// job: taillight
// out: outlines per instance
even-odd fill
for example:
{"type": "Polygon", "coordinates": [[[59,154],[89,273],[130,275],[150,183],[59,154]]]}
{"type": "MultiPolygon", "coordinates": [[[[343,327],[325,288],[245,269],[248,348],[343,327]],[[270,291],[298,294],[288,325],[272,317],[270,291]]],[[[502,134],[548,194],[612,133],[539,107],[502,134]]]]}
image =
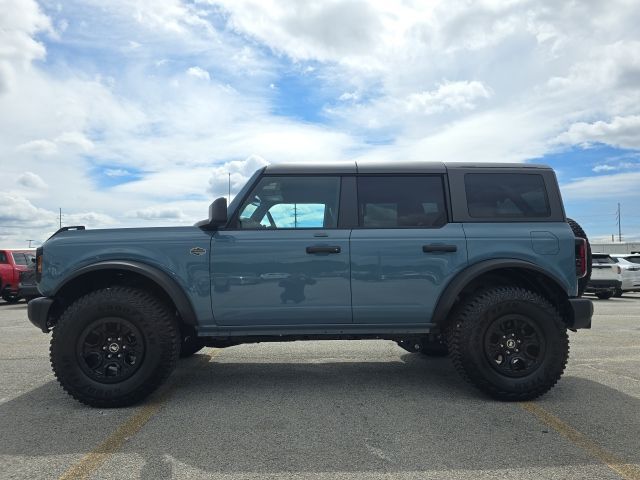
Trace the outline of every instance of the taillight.
{"type": "Polygon", "coordinates": [[[43,249],[44,248],[40,247],[39,247],[36,251],[36,281],[40,283],[42,272],[43,249]]]}
{"type": "Polygon", "coordinates": [[[576,273],[578,278],[582,278],[586,276],[587,272],[587,243],[586,239],[580,238],[575,238],[576,273]]]}

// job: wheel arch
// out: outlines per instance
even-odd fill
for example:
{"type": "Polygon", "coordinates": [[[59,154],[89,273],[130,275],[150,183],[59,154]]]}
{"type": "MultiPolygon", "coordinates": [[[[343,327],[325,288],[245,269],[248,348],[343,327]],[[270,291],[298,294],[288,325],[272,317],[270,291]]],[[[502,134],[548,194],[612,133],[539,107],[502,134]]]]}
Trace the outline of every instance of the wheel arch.
{"type": "Polygon", "coordinates": [[[181,286],[167,273],[156,267],[137,261],[111,260],[94,263],[76,270],[60,285],[49,296],[56,298],[57,302],[65,305],[69,304],[78,297],[95,289],[118,285],[134,286],[152,290],[161,300],[169,304],[177,313],[182,323],[193,326],[197,325],[197,318],[192,304],[181,286]]]}
{"type": "Polygon", "coordinates": [[[534,290],[552,302],[558,309],[569,326],[573,323],[572,310],[569,305],[567,292],[560,280],[552,274],[531,262],[515,259],[493,259],[475,263],[461,271],[448,284],[439,298],[434,311],[432,322],[442,329],[446,324],[449,318],[449,314],[458,302],[468,295],[480,289],[492,285],[504,285],[505,281],[534,290]]]}

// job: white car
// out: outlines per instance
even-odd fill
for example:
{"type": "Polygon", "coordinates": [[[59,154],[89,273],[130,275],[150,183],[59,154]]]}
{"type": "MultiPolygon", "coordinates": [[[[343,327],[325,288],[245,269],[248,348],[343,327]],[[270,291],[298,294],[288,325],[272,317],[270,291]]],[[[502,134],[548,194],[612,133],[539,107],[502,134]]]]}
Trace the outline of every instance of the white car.
{"type": "Polygon", "coordinates": [[[640,254],[612,254],[610,255],[617,263],[617,265],[621,267],[622,273],[622,284],[621,289],[615,292],[614,296],[619,297],[625,292],[640,292],[640,254]]]}
{"type": "Polygon", "coordinates": [[[618,265],[617,260],[608,254],[604,253],[592,253],[592,271],[590,279],[585,290],[587,292],[594,293],[599,299],[604,300],[608,299],[615,295],[618,291],[622,289],[622,268],[618,265]]]}

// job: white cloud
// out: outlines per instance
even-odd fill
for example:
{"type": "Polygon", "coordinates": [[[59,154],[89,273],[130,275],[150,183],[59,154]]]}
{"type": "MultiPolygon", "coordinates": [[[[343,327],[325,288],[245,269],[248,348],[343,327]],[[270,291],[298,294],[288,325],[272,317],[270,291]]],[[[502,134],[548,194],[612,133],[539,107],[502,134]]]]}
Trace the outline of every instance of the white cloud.
{"type": "Polygon", "coordinates": [[[596,143],[603,143],[618,147],[634,149],[640,149],[640,115],[632,115],[624,117],[615,117],[611,122],[599,121],[592,123],[578,122],[570,126],[567,132],[566,132],[559,137],[559,141],[570,144],[576,144],[586,146],[596,143]]]}
{"type": "Polygon", "coordinates": [[[17,182],[20,185],[29,189],[41,190],[47,188],[47,185],[41,177],[36,174],[32,172],[27,171],[18,177],[17,182]]]}
{"type": "Polygon", "coordinates": [[[576,179],[568,183],[561,185],[562,196],[566,199],[609,199],[613,200],[637,196],[640,183],[640,172],[627,172],[623,173],[611,174],[576,179]]]}
{"type": "Polygon", "coordinates": [[[195,67],[191,67],[186,71],[187,75],[203,80],[207,80],[208,81],[210,80],[210,76],[209,72],[197,66],[193,66],[195,67]]]}
{"type": "Polygon", "coordinates": [[[156,220],[161,219],[178,220],[183,219],[185,216],[184,212],[178,207],[164,206],[158,206],[154,207],[150,207],[133,211],[128,213],[127,216],[147,220],[156,220]]]}
{"type": "Polygon", "coordinates": [[[13,87],[17,73],[28,68],[33,60],[44,58],[46,53],[45,47],[39,42],[33,38],[36,33],[44,31],[52,32],[50,20],[42,14],[37,4],[33,1],[15,0],[0,0],[0,51],[0,95],[13,87]]]}

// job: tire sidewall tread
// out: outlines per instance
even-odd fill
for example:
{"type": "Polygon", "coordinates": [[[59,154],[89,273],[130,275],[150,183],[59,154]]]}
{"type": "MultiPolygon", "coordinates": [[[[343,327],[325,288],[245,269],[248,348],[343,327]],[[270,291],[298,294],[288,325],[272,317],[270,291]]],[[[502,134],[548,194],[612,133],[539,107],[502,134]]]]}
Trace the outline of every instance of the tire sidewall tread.
{"type": "Polygon", "coordinates": [[[179,353],[180,339],[179,331],[176,321],[163,303],[145,291],[126,287],[113,287],[92,292],[78,299],[64,311],[53,331],[50,346],[50,359],[52,368],[57,379],[65,391],[78,401],[94,407],[120,407],[134,404],[145,398],[164,382],[176,365],[179,353]],[[119,383],[107,384],[98,382],[88,377],[81,369],[76,356],[76,348],[78,337],[92,321],[112,315],[119,316],[131,322],[140,330],[145,342],[145,353],[139,368],[132,376],[119,383]]]}
{"type": "Polygon", "coordinates": [[[450,355],[457,371],[467,380],[494,398],[511,401],[528,400],[538,397],[553,387],[561,377],[568,359],[569,345],[566,327],[557,310],[545,299],[538,294],[522,288],[512,287],[498,287],[483,291],[466,301],[458,311],[448,332],[448,339],[450,355]],[[546,352],[542,364],[527,376],[516,378],[500,375],[489,363],[484,353],[484,337],[486,329],[496,316],[504,313],[519,313],[534,318],[546,341],[546,352]]]}

